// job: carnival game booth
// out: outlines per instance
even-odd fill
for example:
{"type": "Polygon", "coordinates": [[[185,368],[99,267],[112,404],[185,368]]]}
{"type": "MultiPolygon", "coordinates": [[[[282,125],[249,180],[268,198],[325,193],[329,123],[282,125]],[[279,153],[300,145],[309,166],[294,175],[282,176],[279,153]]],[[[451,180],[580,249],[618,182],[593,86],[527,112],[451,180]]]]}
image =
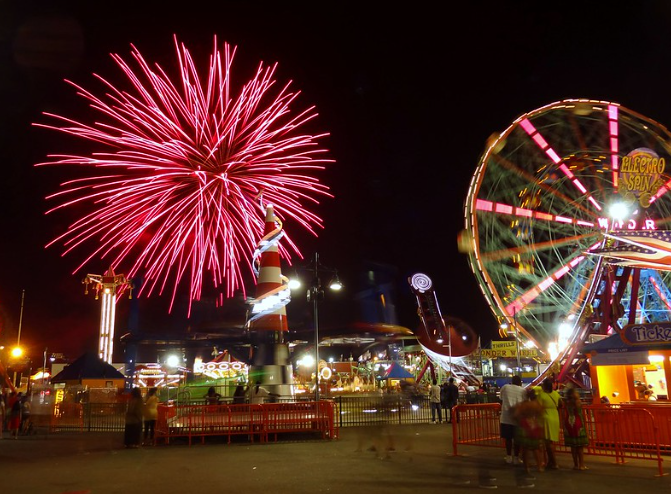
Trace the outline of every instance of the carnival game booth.
{"type": "Polygon", "coordinates": [[[386,381],[386,388],[395,388],[400,385],[401,381],[405,381],[411,384],[415,382],[415,377],[412,373],[407,370],[398,362],[393,362],[389,367],[384,374],[384,378],[386,381]]]}
{"type": "Polygon", "coordinates": [[[607,397],[611,404],[645,401],[643,394],[644,389],[650,389],[658,402],[669,402],[668,384],[671,383],[671,322],[660,323],[634,324],[625,326],[621,333],[610,335],[584,345],[582,351],[589,359],[594,401],[599,402],[601,397],[607,397]]]}
{"type": "Polygon", "coordinates": [[[112,365],[99,358],[95,353],[85,353],[66,367],[60,372],[52,377],[51,381],[54,385],[59,384],[70,386],[74,385],[97,389],[102,388],[119,390],[123,390],[125,386],[125,376],[112,365]]]}

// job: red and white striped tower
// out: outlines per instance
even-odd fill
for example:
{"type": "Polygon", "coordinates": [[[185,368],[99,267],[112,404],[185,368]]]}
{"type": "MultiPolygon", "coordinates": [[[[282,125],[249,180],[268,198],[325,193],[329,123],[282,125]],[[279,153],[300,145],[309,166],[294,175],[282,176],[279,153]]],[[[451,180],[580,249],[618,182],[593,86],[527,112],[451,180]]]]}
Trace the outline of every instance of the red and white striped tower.
{"type": "Polygon", "coordinates": [[[288,345],[284,343],[284,335],[288,330],[286,306],[289,300],[289,290],[281,273],[280,258],[277,244],[282,234],[281,223],[274,213],[273,205],[267,205],[266,212],[264,235],[258,246],[259,263],[255,298],[252,302],[252,315],[248,324],[254,345],[252,351],[252,364],[249,370],[250,386],[258,381],[272,393],[285,397],[293,396],[293,380],[289,357],[288,345]]]}

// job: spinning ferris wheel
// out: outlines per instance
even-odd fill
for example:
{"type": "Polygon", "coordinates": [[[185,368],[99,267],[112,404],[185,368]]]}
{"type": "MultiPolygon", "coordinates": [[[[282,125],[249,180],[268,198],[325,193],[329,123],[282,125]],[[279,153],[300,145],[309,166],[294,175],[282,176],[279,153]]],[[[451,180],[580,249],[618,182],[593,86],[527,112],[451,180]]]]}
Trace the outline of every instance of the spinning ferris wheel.
{"type": "MultiPolygon", "coordinates": [[[[671,314],[671,273],[652,263],[629,263],[600,255],[618,245],[621,234],[671,230],[671,180],[666,165],[671,154],[671,133],[659,123],[612,102],[572,99],[553,103],[522,115],[500,134],[491,138],[473,176],[465,204],[465,236],[461,243],[467,247],[470,265],[495,316],[502,322],[514,322],[522,343],[535,346],[558,362],[570,360],[571,348],[594,332],[605,334],[620,330],[627,323],[668,321],[671,314]]],[[[639,262],[651,251],[638,250],[639,262]]]]}

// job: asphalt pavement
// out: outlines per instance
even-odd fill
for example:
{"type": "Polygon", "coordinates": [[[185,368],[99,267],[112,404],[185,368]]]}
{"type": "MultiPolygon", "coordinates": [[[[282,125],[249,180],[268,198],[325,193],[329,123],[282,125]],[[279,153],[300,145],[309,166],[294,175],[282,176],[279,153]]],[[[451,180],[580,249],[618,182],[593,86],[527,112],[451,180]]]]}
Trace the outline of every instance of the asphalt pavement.
{"type": "Polygon", "coordinates": [[[293,436],[276,442],[251,444],[239,439],[229,445],[223,438],[207,438],[203,445],[198,438],[190,447],[185,440],[132,450],[122,448],[123,433],[44,433],[12,439],[5,433],[0,445],[0,492],[20,492],[24,494],[53,494],[214,493],[227,492],[273,494],[332,493],[354,494],[401,493],[465,493],[483,489],[515,493],[521,488],[551,493],[585,492],[591,494],[611,494],[649,492],[656,488],[666,492],[671,486],[671,476],[658,476],[657,464],[653,461],[633,460],[619,466],[609,457],[586,456],[587,471],[573,471],[570,454],[559,454],[560,469],[524,476],[522,467],[504,464],[502,448],[459,446],[459,456],[452,455],[452,429],[448,424],[426,424],[417,426],[357,427],[341,429],[339,439],[332,440],[293,436]]]}

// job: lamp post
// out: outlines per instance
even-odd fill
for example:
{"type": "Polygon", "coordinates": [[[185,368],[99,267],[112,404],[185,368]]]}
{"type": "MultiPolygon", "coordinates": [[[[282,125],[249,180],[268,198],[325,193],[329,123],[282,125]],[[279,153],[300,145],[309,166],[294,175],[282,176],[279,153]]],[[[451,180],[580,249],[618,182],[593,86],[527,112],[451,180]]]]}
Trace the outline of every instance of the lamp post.
{"type": "MultiPolygon", "coordinates": [[[[23,355],[20,345],[22,323],[24,304],[25,294],[25,290],[22,291],[19,322],[18,326],[17,337],[17,341],[15,351],[13,351],[13,355],[17,358],[23,355]]],[[[13,377],[13,383],[16,387],[17,373],[15,369],[13,377]]],[[[20,382],[18,386],[20,388],[20,382]]]]}
{"type": "Polygon", "coordinates": [[[519,332],[516,317],[516,308],[513,308],[513,323],[515,334],[516,345],[517,367],[519,375],[521,376],[521,359],[520,355],[519,332]]]}
{"type": "MultiPolygon", "coordinates": [[[[339,280],[336,270],[322,265],[319,260],[319,254],[315,253],[311,267],[302,268],[311,272],[313,276],[311,284],[307,291],[307,301],[312,302],[313,308],[314,338],[315,364],[315,401],[319,401],[320,397],[320,372],[319,365],[320,361],[319,348],[319,302],[324,296],[324,289],[321,282],[320,274],[325,272],[334,275],[328,287],[332,290],[337,291],[341,289],[342,285],[339,280]]],[[[296,287],[296,283],[293,283],[289,286],[296,287]]]]}

